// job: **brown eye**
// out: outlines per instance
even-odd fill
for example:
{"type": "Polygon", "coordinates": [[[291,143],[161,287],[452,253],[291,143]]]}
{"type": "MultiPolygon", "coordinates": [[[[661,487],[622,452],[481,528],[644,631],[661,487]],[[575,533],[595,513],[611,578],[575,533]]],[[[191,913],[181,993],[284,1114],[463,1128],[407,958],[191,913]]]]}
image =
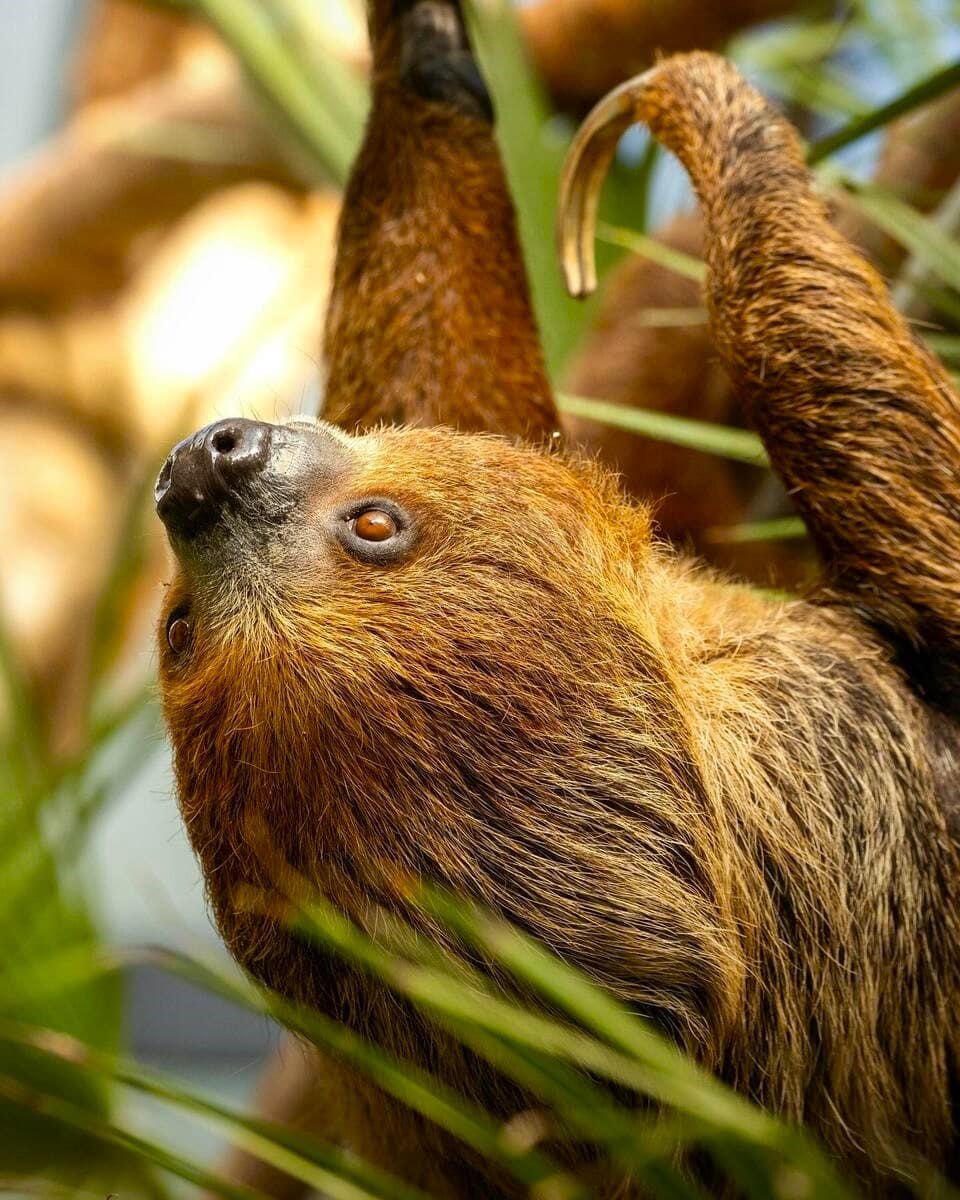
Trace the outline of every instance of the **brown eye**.
{"type": "Polygon", "coordinates": [[[167,635],[168,644],[175,654],[181,654],[188,646],[191,636],[191,628],[189,620],[184,617],[177,617],[168,624],[167,635]]]}
{"type": "Polygon", "coordinates": [[[371,542],[383,542],[395,536],[399,528],[395,519],[387,512],[377,509],[370,509],[357,516],[354,522],[354,534],[363,540],[371,542]]]}

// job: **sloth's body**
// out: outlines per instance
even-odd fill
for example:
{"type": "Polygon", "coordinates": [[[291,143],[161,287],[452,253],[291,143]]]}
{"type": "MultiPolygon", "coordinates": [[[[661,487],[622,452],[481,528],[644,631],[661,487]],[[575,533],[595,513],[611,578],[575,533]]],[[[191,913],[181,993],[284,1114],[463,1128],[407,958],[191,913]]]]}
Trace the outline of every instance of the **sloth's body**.
{"type": "MultiPolygon", "coordinates": [[[[494,906],[642,1011],[722,1077],[775,1112],[808,1122],[877,1196],[894,1193],[893,1171],[915,1157],[951,1169],[955,1133],[951,1099],[960,1049],[959,851],[950,819],[960,784],[958,631],[960,406],[940,370],[913,342],[872,273],[832,231],[810,192],[794,133],[719,59],[696,56],[664,63],[631,101],[690,170],[706,210],[711,309],[718,338],[781,476],[794,492],[826,560],[826,583],[810,600],[778,604],[698,570],[656,543],[647,510],[628,504],[597,469],[492,438],[437,430],[380,430],[352,438],[327,426],[252,427],[221,422],[177,449],[161,481],[162,505],[181,567],[169,598],[161,677],[184,815],[226,943],[251,972],[284,992],[350,1023],[507,1115],[522,1099],[374,984],[342,970],[237,903],[243,885],[270,889],[270,869],[250,839],[252,814],[285,860],[359,921],[413,872],[467,892],[494,906]]],[[[367,1154],[453,1198],[522,1194],[430,1127],[354,1079],[330,1126],[367,1154]]],[[[594,120],[577,148],[588,156],[605,127],[594,120]]]]}
{"type": "MultiPolygon", "coordinates": [[[[352,440],[323,430],[296,435],[317,442],[316,461],[341,460],[307,502],[322,533],[254,537],[209,581],[189,571],[169,602],[190,602],[195,621],[188,664],[164,663],[164,696],[185,820],[208,880],[217,921],[233,953],[265,982],[437,1067],[447,1080],[509,1109],[485,1075],[470,1078],[451,1046],[441,1055],[421,1025],[400,1021],[396,1002],[241,910],[242,884],[270,888],[269,867],[250,839],[250,814],[262,818],[279,855],[361,921],[368,898],[389,902],[389,880],[419,874],[480,896],[648,1014],[721,1075],[775,1111],[811,1122],[845,1158],[880,1163],[900,1143],[939,1160],[953,1137],[948,1082],[958,1049],[958,858],[946,819],[960,784],[960,739],[955,726],[925,710],[883,643],[852,615],[799,602],[777,605],[697,572],[652,542],[646,514],[619,499],[609,482],[528,450],[444,431],[390,431],[352,440]],[[395,499],[420,527],[412,556],[391,566],[353,561],[324,527],[327,515],[366,495],[395,499]]],[[[369,1152],[394,1161],[381,1116],[351,1132],[369,1152]]]]}

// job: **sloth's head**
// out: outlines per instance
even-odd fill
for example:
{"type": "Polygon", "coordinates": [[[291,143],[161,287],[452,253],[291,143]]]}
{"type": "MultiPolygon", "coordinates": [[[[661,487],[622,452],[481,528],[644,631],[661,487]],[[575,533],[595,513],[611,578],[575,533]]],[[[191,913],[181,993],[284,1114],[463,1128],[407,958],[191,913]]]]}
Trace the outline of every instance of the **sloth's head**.
{"type": "Polygon", "coordinates": [[[498,693],[497,725],[511,721],[505,709],[534,716],[567,701],[550,686],[577,661],[590,683],[585,631],[599,644],[638,636],[636,584],[648,550],[650,524],[646,512],[623,503],[603,475],[492,437],[458,435],[444,430],[387,430],[354,437],[311,419],[275,425],[233,418],[209,426],[174,447],[158,479],[155,498],[179,568],[164,609],[160,646],[165,694],[174,707],[179,694],[215,690],[255,708],[266,687],[284,685],[271,703],[291,702],[294,714],[320,703],[381,751],[403,745],[413,726],[436,724],[440,709],[456,701],[473,737],[480,736],[485,703],[498,693]]]}
{"type": "Polygon", "coordinates": [[[238,956],[269,979],[281,973],[272,944],[238,913],[235,892],[242,882],[269,887],[270,875],[248,841],[252,814],[284,860],[355,914],[372,893],[382,902],[398,877],[425,876],[469,891],[531,927],[602,975],[631,973],[646,929],[650,992],[710,986],[706,967],[688,962],[671,982],[676,949],[703,939],[703,912],[691,914],[696,936],[682,910],[684,894],[710,895],[690,821],[706,819],[683,722],[644,593],[651,539],[648,514],[623,502],[610,480],[589,468],[496,439],[437,430],[381,430],[357,438],[310,420],[280,426],[231,419],[210,426],[175,447],[158,480],[157,501],[177,562],[159,628],[162,694],[175,752],[181,803],[221,927],[238,956]]]}

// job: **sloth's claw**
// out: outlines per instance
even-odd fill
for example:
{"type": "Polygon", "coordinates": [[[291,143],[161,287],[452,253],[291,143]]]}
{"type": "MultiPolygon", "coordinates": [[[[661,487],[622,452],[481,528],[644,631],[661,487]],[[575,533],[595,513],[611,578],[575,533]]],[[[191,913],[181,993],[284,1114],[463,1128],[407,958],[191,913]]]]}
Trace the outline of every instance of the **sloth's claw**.
{"type": "Polygon", "coordinates": [[[567,157],[560,186],[557,225],[557,247],[567,290],[575,298],[584,298],[594,291],[597,284],[594,249],[599,201],[603,183],[621,137],[631,125],[643,119],[643,100],[648,84],[661,68],[655,67],[617,87],[598,103],[584,121],[574,139],[567,157]]]}

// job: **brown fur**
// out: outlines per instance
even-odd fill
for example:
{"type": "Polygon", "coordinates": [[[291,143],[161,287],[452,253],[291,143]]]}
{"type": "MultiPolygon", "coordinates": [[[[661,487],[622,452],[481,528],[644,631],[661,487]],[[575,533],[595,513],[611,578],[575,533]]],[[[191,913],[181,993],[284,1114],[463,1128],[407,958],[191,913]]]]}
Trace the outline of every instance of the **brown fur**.
{"type": "MultiPolygon", "coordinates": [[[[693,310],[703,305],[699,284],[649,260],[630,256],[606,280],[600,313],[566,373],[565,388],[572,394],[741,428],[745,421],[735,390],[714,348],[705,313],[703,323],[658,327],[645,323],[644,312],[652,308],[693,310]]],[[[657,500],[656,517],[661,531],[679,546],[702,555],[710,564],[762,585],[796,590],[809,580],[814,570],[809,546],[805,541],[726,543],[716,540],[715,529],[790,512],[789,503],[767,471],[684,447],[658,443],[594,421],[565,417],[564,430],[570,445],[595,455],[620,474],[624,488],[632,495],[657,500]]],[[[666,245],[699,258],[703,252],[702,221],[689,213],[674,219],[656,235],[666,245]]]]}
{"type": "Polygon", "coordinates": [[[419,94],[403,69],[419,18],[456,16],[448,57],[458,56],[466,69],[471,63],[466,35],[455,6],[443,3],[384,3],[372,5],[373,105],[362,150],[346,191],[324,348],[329,372],[326,418],[345,427],[367,429],[382,421],[429,425],[448,422],[463,430],[484,430],[533,439],[549,437],[558,427],[529,294],[512,205],[491,125],[481,114],[419,94]]]}
{"type": "MultiPolygon", "coordinates": [[[[599,314],[566,373],[565,390],[619,404],[675,413],[730,425],[744,424],[741,404],[715,350],[709,324],[659,328],[643,322],[643,310],[651,308],[691,308],[701,303],[699,284],[647,259],[630,255],[607,278],[599,314]]],[[[804,543],[726,545],[712,540],[712,528],[741,521],[745,511],[756,518],[788,512],[785,497],[771,489],[765,474],[681,447],[660,446],[652,453],[649,441],[596,423],[567,419],[564,426],[571,444],[590,450],[621,473],[626,488],[634,495],[663,498],[656,511],[659,525],[670,538],[691,546],[711,563],[757,581],[795,588],[810,574],[808,546],[804,543]]],[[[960,160],[960,93],[951,93],[890,127],[877,170],[876,182],[899,189],[909,180],[913,204],[928,211],[956,179],[960,160]]],[[[886,277],[895,274],[903,262],[905,249],[869,222],[859,210],[837,194],[836,226],[886,277]]],[[[667,245],[700,258],[703,252],[703,222],[700,214],[689,213],[674,218],[655,235],[667,245]]],[[[912,317],[931,316],[921,303],[910,312],[912,317]]]]}
{"type": "MultiPolygon", "coordinates": [[[[373,428],[381,421],[412,425],[446,424],[462,431],[486,430],[537,442],[560,430],[623,474],[625,486],[636,495],[659,500],[657,518],[666,535],[765,585],[793,586],[801,574],[792,557],[778,570],[768,545],[712,546],[703,537],[708,529],[740,521],[763,473],[688,450],[651,443],[611,427],[558,418],[547,381],[508,187],[492,128],[477,112],[458,109],[454,75],[451,96],[420,95],[406,65],[417,56],[415,20],[454,18],[441,46],[445,57],[476,71],[457,5],[436,0],[385,2],[371,7],[371,38],[374,51],[373,106],[364,144],[353,171],[344,204],[325,344],[329,373],[325,417],[349,431],[373,428]]],[[[656,268],[609,305],[614,312],[608,337],[600,330],[580,356],[568,385],[581,394],[729,423],[735,406],[729,380],[711,354],[708,326],[646,332],[638,341],[617,318],[644,305],[699,304],[696,285],[656,268]]]]}
{"type": "Polygon", "coordinates": [[[735,382],[751,422],[764,439],[775,468],[805,519],[826,565],[830,594],[884,626],[903,654],[916,655],[915,679],[954,710],[960,701],[960,489],[950,486],[960,462],[960,407],[949,378],[892,307],[884,283],[831,226],[824,208],[812,195],[800,143],[791,127],[741,88],[731,115],[735,129],[720,131],[705,110],[702,80],[696,75],[665,75],[674,85],[661,96],[655,81],[643,96],[643,113],[655,135],[682,158],[698,192],[706,221],[707,297],[719,350],[735,382]]]}
{"type": "MultiPolygon", "coordinates": [[[[256,548],[226,567],[186,556],[165,607],[189,602],[194,642],[179,661],[161,640],[161,679],[186,827],[203,865],[216,918],[231,950],[258,978],[361,1029],[507,1115],[525,1100],[385,993],[238,906],[240,885],[271,886],[246,816],[265,822],[285,858],[361,922],[372,902],[395,903],[389,881],[411,870],[482,898],[649,1016],[725,1080],[777,1113],[808,1122],[874,1196],[896,1195],[896,1175],[921,1159],[947,1167],[956,1138],[949,1096],[960,1047],[954,1008],[960,984],[957,849],[948,824],[960,777],[957,705],[958,398],[891,308],[879,280],[832,230],[810,187],[795,133],[721,59],[698,54],[670,60],[634,89],[633,108],[686,163],[705,207],[713,332],[775,463],[811,525],[827,563],[827,584],[811,601],[773,604],[680,560],[653,539],[647,510],[627,503],[602,471],[497,439],[424,429],[323,434],[338,466],[319,477],[302,524],[283,534],[260,530],[256,548]],[[417,514],[421,537],[411,558],[388,568],[355,562],[322,537],[324,513],[345,497],[390,495],[417,514]]],[[[331,1125],[376,1159],[450,1197],[521,1196],[522,1189],[356,1080],[331,1125]]]]}

